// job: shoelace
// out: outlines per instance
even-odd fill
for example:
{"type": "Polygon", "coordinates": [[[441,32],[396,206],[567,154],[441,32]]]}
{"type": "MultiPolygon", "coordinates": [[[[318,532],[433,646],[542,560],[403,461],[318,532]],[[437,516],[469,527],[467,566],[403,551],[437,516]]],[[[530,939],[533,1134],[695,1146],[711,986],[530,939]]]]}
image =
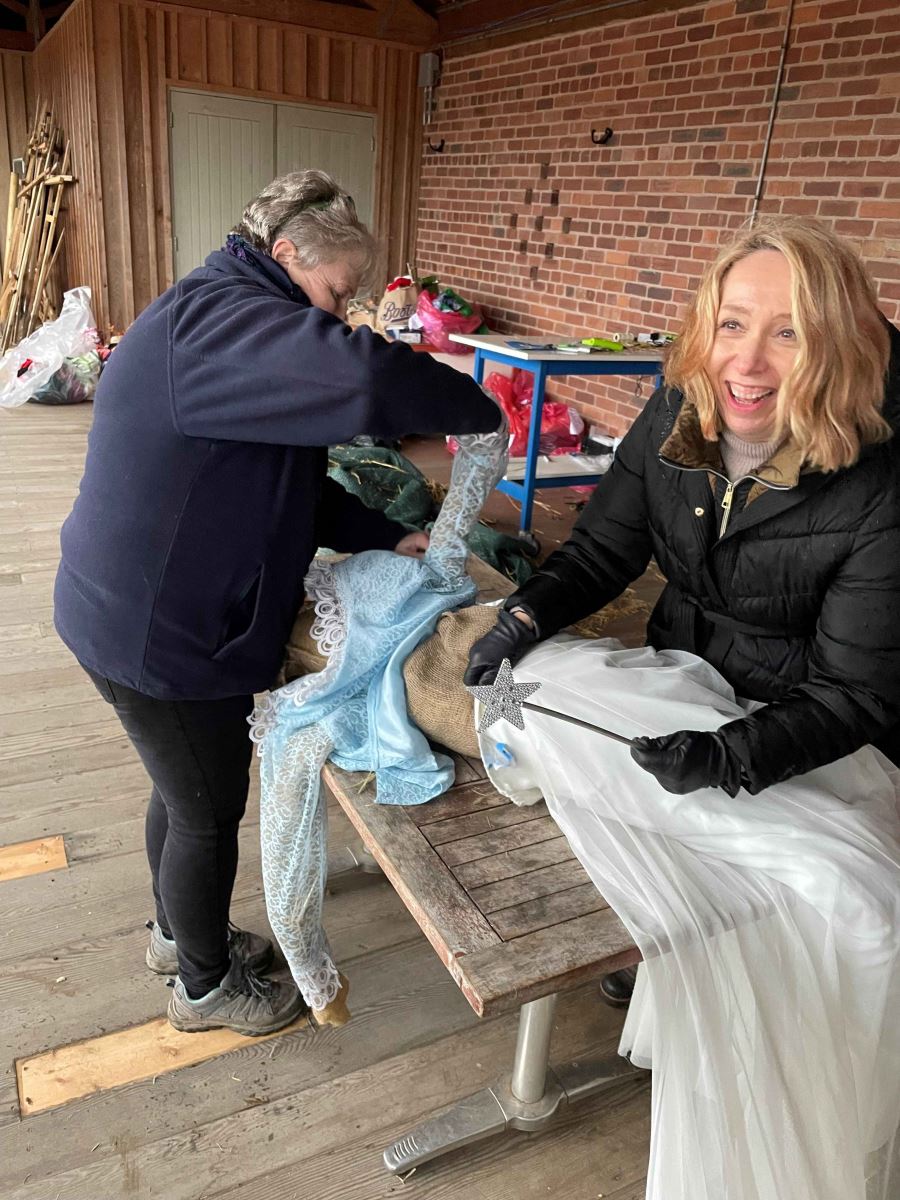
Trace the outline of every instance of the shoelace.
{"type": "Polygon", "coordinates": [[[271,1012],[274,989],[273,983],[257,975],[239,959],[234,959],[230,973],[231,978],[226,988],[223,984],[228,995],[234,995],[239,994],[264,1001],[271,1012]]]}

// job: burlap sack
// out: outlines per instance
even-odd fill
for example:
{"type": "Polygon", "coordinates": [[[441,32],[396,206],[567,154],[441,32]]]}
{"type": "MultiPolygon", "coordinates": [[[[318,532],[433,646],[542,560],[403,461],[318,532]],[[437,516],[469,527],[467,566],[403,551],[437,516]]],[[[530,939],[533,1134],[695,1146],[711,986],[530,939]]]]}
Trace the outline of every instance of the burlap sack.
{"type": "MultiPolygon", "coordinates": [[[[471,646],[492,628],[496,621],[498,609],[493,606],[475,605],[441,615],[434,633],[409,654],[403,669],[409,716],[428,738],[452,750],[471,757],[480,757],[474,722],[474,702],[462,683],[471,646]]],[[[285,652],[285,659],[279,684],[322,669],[328,659],[319,651],[311,632],[315,618],[314,605],[308,602],[299,610],[285,652]]],[[[572,627],[572,632],[590,639],[605,636],[605,625],[614,617],[635,614],[645,618],[650,608],[637,598],[630,588],[618,600],[572,627]]]]}
{"type": "MultiPolygon", "coordinates": [[[[441,616],[436,631],[410,654],[403,668],[410,719],[431,739],[452,750],[478,758],[479,752],[474,726],[473,699],[461,684],[471,645],[495,624],[497,611],[494,607],[474,606],[441,616]]],[[[319,672],[328,660],[319,650],[311,633],[315,618],[314,605],[308,601],[299,611],[286,646],[279,686],[303,675],[319,672]]]]}
{"type": "Polygon", "coordinates": [[[480,757],[474,722],[474,702],[462,683],[471,646],[496,624],[498,608],[476,605],[441,615],[434,633],[417,647],[408,657],[403,669],[410,718],[430,739],[454,751],[468,756],[480,757]]]}

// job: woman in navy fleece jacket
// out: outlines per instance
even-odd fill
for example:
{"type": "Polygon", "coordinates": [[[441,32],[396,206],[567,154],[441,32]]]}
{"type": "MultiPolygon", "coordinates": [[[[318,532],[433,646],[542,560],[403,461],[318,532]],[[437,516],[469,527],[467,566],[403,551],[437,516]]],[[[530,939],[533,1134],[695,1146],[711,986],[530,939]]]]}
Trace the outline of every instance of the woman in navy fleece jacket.
{"type": "Polygon", "coordinates": [[[229,926],[229,904],[237,863],[238,826],[246,803],[251,745],[246,724],[255,693],[272,685],[303,593],[303,579],[318,544],[349,552],[375,547],[419,554],[428,542],[364,506],[327,479],[327,446],[364,434],[391,440],[410,433],[479,432],[497,428],[500,411],[469,377],[363,328],[351,331],[342,318],[374,254],[373,241],[358,219],[352,200],[325,174],[306,170],[277,179],[252,201],[225,246],[140,314],[110,360],[98,387],[85,471],[74,509],[61,531],[62,554],[55,594],[56,629],[116,711],[154,783],[147,815],[147,846],[157,906],[147,962],[157,972],[178,975],[168,1014],[176,1027],[189,1030],[226,1026],[247,1033],[266,1033],[293,1020],[303,1006],[294,987],[259,978],[273,955],[269,941],[229,926]]]}

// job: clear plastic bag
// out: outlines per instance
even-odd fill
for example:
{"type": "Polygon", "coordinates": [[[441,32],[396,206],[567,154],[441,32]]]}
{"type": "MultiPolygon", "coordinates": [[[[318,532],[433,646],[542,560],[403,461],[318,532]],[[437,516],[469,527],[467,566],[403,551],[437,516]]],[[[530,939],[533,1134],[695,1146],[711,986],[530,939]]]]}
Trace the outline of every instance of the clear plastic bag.
{"type": "MultiPolygon", "coordinates": [[[[58,318],[41,326],[0,359],[0,407],[18,407],[44,388],[62,367],[65,360],[79,357],[96,350],[98,342],[97,332],[91,306],[91,293],[89,287],[78,287],[65,293],[62,309],[58,318]]],[[[78,398],[85,399],[90,398],[85,394],[78,398]]]]}

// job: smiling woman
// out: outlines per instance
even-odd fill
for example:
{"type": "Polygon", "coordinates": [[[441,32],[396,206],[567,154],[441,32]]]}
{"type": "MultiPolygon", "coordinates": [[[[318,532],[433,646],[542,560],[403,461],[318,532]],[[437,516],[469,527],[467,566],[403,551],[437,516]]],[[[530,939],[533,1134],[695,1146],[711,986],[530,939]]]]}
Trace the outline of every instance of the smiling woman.
{"type": "Polygon", "coordinates": [[[719,670],[740,696],[765,706],[712,732],[682,731],[635,746],[635,758],[671,792],[686,793],[709,785],[755,793],[855,751],[871,741],[900,763],[900,468],[896,430],[900,417],[900,334],[879,313],[873,287],[856,252],[827,229],[810,219],[772,218],[727,244],[706,272],[666,365],[665,381],[621,443],[612,468],[600,483],[567,543],[508,601],[495,629],[473,647],[467,683],[489,682],[504,656],[516,661],[536,638],[546,637],[608,603],[643,572],[652,554],[668,581],[647,628],[653,648],[692,651],[719,670]]]}
{"type": "MultiPolygon", "coordinates": [[[[742,234],[708,267],[666,366],[666,379],[631,428],[568,540],[505,604],[497,625],[472,646],[466,683],[490,683],[504,658],[522,662],[520,679],[557,687],[557,711],[573,710],[607,728],[619,715],[638,716],[625,693],[633,685],[646,725],[675,732],[635,738],[618,767],[610,749],[534,725],[512,748],[519,768],[537,761],[534,778],[586,868],[632,929],[646,959],[623,1045],[639,1062],[652,1034],[654,1129],[649,1195],[664,1197],[804,1198],[896,1196],[888,1177],[899,1102],[895,1048],[897,815],[893,765],[900,762],[900,333],[882,318],[863,265],[852,249],[816,222],[785,217],[742,234]],[[612,601],[644,571],[652,554],[668,582],[646,629],[651,651],[572,650],[552,635],[612,601]],[[861,898],[883,866],[887,901],[866,933],[861,898]],[[800,911],[813,892],[825,899],[808,928],[822,935],[816,945],[799,931],[800,911]],[[719,691],[689,711],[690,677],[708,676],[719,691]],[[805,816],[798,795],[820,806],[821,826],[804,847],[805,816]],[[875,837],[855,826],[871,801],[883,805],[875,837]],[[765,918],[728,925],[738,896],[765,918]],[[847,856],[827,850],[828,839],[847,821],[847,856]],[[871,1035],[873,1074],[854,1055],[871,1035]],[[790,897],[772,882],[780,873],[801,883],[790,897]],[[654,669],[629,685],[626,666],[645,664],[654,669]],[[858,954],[841,944],[838,928],[858,939],[858,954]],[[872,1000],[875,1006],[857,1025],[853,1009],[872,1000]],[[832,1121],[826,1110],[834,1099],[848,1107],[832,1121]],[[860,846],[876,847],[871,864],[862,865],[860,846]],[[838,899],[850,899],[847,918],[837,916],[838,899]],[[649,919],[665,935],[642,937],[649,919]]],[[[634,985],[621,971],[603,982],[605,995],[622,1000],[634,985]]]]}
{"type": "Polygon", "coordinates": [[[791,438],[807,466],[827,471],[854,465],[863,446],[888,439],[892,429],[881,413],[889,348],[888,326],[878,312],[876,295],[861,261],[850,247],[814,221],[774,217],[746,232],[723,250],[705,276],[667,364],[666,377],[696,408],[704,437],[714,442],[724,430],[749,443],[791,438]]]}

